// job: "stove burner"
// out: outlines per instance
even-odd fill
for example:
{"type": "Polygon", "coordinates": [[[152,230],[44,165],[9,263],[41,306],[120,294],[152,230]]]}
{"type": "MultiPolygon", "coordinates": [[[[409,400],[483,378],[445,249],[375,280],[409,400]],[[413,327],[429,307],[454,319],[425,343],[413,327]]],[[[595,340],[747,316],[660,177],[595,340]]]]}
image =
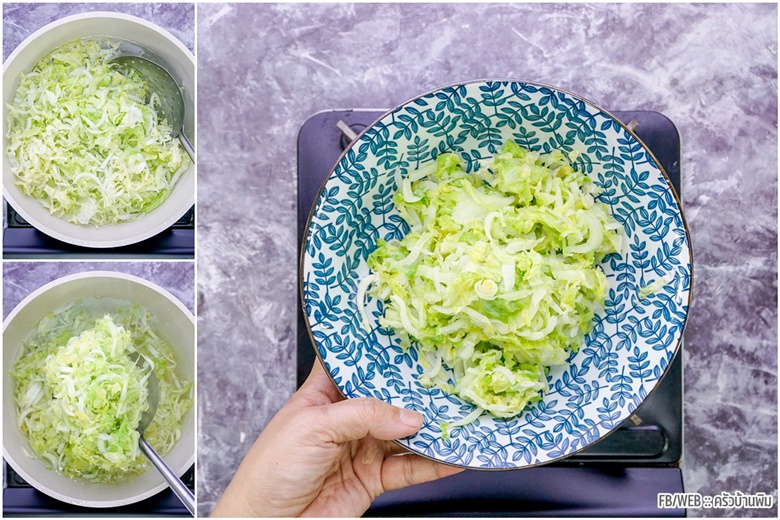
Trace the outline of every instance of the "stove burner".
{"type": "Polygon", "coordinates": [[[335,124],[342,134],[341,141],[340,139],[341,151],[345,150],[350,143],[355,140],[358,136],[367,126],[363,124],[359,124],[347,125],[344,121],[340,120],[335,124]]]}

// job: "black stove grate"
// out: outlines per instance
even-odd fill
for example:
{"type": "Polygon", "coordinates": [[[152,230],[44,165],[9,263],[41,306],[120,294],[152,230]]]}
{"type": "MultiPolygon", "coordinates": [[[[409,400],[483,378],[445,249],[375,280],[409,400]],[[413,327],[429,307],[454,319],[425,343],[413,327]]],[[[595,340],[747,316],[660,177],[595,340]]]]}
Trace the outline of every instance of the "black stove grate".
{"type": "MultiPolygon", "coordinates": [[[[567,459],[546,466],[519,471],[490,473],[475,471],[467,471],[445,480],[385,494],[378,499],[368,514],[379,516],[413,515],[418,516],[519,516],[681,516],[686,510],[662,510],[657,508],[656,493],[682,492],[683,486],[679,465],[682,455],[682,348],[664,378],[627,424],[594,445],[567,459]]],[[[299,251],[304,239],[308,217],[323,183],[349,141],[337,124],[342,121],[357,134],[385,113],[381,110],[335,110],[317,113],[304,123],[298,135],[298,227],[299,251]]],[[[612,114],[625,123],[635,126],[634,131],[651,150],[668,175],[677,193],[681,193],[679,134],[671,121],[660,113],[648,111],[617,111],[612,114]]],[[[316,357],[299,300],[298,304],[297,381],[298,387],[307,376],[316,357]]]]}
{"type": "MultiPolygon", "coordinates": [[[[4,461],[6,487],[3,491],[3,517],[24,516],[77,516],[81,517],[94,516],[130,516],[145,515],[158,517],[165,516],[180,516],[187,517],[191,516],[185,507],[173,493],[170,489],[166,488],[158,494],[136,503],[108,510],[104,509],[85,508],[65,503],[48,496],[35,489],[8,465],[4,461]]],[[[195,486],[195,469],[194,464],[181,478],[183,483],[194,492],[195,486]]]]}
{"type": "Polygon", "coordinates": [[[79,258],[159,258],[182,259],[194,258],[195,212],[194,206],[169,228],[155,236],[138,243],[116,248],[94,249],[77,246],[60,241],[36,229],[23,218],[11,205],[4,201],[6,213],[6,227],[3,232],[3,257],[9,259],[39,257],[54,258],[58,257],[79,258]]]}

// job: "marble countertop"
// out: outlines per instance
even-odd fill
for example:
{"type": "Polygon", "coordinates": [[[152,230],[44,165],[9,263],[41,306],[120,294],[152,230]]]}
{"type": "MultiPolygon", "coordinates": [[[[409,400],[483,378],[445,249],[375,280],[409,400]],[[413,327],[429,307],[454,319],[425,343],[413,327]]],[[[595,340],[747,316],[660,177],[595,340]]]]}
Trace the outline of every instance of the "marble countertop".
{"type": "Polygon", "coordinates": [[[153,3],[4,3],[3,8],[3,59],[5,60],[26,37],[47,24],[67,16],[84,12],[111,11],[132,15],[154,23],[167,30],[179,39],[190,51],[194,52],[195,14],[194,4],[183,3],[159,4],[153,3]]]}
{"type": "Polygon", "coordinates": [[[8,262],[3,263],[3,318],[7,317],[14,307],[31,293],[47,283],[71,274],[92,271],[115,271],[136,276],[156,284],[168,291],[181,301],[184,306],[194,313],[195,281],[194,262],[8,262]]]}
{"type": "MultiPolygon", "coordinates": [[[[198,282],[199,320],[199,513],[209,513],[254,439],[295,390],[296,210],[296,135],[304,120],[324,109],[392,107],[421,92],[461,80],[491,77],[527,79],[563,87],[610,109],[643,109],[663,112],[678,126],[683,142],[683,196],[695,257],[694,302],[685,336],[685,437],[683,472],[686,491],[713,495],[725,491],[777,493],[777,6],[773,5],[593,5],[575,4],[491,5],[329,5],[198,5],[199,105],[200,132],[198,282]]],[[[689,515],[777,515],[777,508],[770,510],[690,510],[689,515]]]]}

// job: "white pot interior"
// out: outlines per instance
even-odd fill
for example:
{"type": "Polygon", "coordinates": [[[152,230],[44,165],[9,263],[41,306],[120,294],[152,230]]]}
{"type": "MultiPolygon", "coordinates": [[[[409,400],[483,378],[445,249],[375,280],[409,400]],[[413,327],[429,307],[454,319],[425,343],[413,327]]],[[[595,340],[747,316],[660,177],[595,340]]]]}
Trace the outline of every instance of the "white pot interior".
{"type": "MultiPolygon", "coordinates": [[[[4,386],[3,429],[4,454],[7,461],[28,483],[50,496],[69,503],[90,507],[113,507],[136,502],[155,494],[167,486],[153,468],[127,481],[111,484],[95,484],[73,480],[48,469],[42,460],[30,457],[24,452],[33,453],[26,439],[17,426],[13,379],[8,373],[18,355],[22,339],[45,314],[66,304],[82,298],[107,298],[101,303],[107,312],[116,307],[116,299],[138,304],[152,311],[157,320],[155,331],[174,349],[178,363],[178,372],[190,381],[194,379],[195,337],[193,316],[176,298],[166,291],[142,279],[121,273],[95,271],[61,278],[37,290],[18,305],[5,321],[3,339],[4,386]]],[[[164,459],[178,475],[182,475],[194,462],[195,421],[193,409],[184,418],[181,440],[164,459]]]]}
{"type": "MultiPolygon", "coordinates": [[[[90,37],[114,37],[137,43],[162,59],[164,65],[181,84],[185,95],[185,134],[195,145],[194,122],[195,68],[193,54],[170,33],[144,20],[132,16],[116,13],[95,12],[76,15],[64,18],[46,26],[28,37],[11,55],[5,63],[3,78],[3,120],[7,122],[7,104],[11,102],[19,83],[19,75],[32,69],[37,62],[56,47],[73,40],[90,37]]],[[[138,242],[164,231],[185,214],[194,202],[195,164],[191,165],[188,171],[180,178],[168,199],[156,209],[132,222],[97,227],[74,224],[53,216],[36,200],[23,194],[14,183],[15,178],[10,169],[10,164],[5,154],[8,145],[5,126],[3,132],[3,183],[5,197],[18,213],[39,230],[62,241],[81,246],[98,248],[117,247],[138,242]]]]}

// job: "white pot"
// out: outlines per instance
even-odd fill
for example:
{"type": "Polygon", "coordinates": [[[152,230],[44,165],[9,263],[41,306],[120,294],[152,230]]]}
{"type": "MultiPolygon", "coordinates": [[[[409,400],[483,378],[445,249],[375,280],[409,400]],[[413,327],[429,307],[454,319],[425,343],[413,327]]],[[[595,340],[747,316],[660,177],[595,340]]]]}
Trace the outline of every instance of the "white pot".
{"type": "Polygon", "coordinates": [[[185,96],[185,133],[194,144],[195,63],[193,54],[176,38],[167,31],[145,20],[125,14],[105,12],[91,12],[66,17],[45,26],[28,37],[7,59],[3,72],[3,185],[5,198],[21,216],[37,229],[59,240],[76,245],[94,248],[117,247],[135,243],[156,235],[169,227],[183,216],[195,201],[195,165],[182,175],[167,200],[156,209],[132,222],[97,227],[74,224],[54,216],[35,199],[26,195],[14,184],[15,176],[11,173],[10,164],[5,154],[8,145],[7,134],[8,108],[18,87],[20,74],[29,72],[40,59],[60,45],[78,39],[90,37],[116,37],[134,42],[158,55],[183,88],[185,96]]]}
{"type": "MultiPolygon", "coordinates": [[[[126,481],[109,484],[97,484],[75,480],[56,473],[41,459],[29,457],[25,452],[33,453],[26,438],[18,428],[14,398],[14,380],[8,373],[20,353],[19,348],[24,337],[44,315],[80,298],[104,298],[127,301],[143,306],[153,313],[157,320],[155,331],[174,350],[178,364],[177,372],[194,382],[195,356],[195,341],[194,318],[191,312],[169,292],[141,278],[117,272],[92,271],[63,277],[40,288],[23,300],[10,314],[4,323],[3,344],[3,451],[6,462],[31,485],[42,492],[61,501],[85,507],[114,507],[138,502],[163,490],[167,485],[153,468],[126,481]]],[[[183,419],[181,439],[164,459],[180,477],[194,462],[195,414],[194,407],[183,419]]],[[[113,310],[111,300],[105,300],[106,311],[113,310]]]]}

